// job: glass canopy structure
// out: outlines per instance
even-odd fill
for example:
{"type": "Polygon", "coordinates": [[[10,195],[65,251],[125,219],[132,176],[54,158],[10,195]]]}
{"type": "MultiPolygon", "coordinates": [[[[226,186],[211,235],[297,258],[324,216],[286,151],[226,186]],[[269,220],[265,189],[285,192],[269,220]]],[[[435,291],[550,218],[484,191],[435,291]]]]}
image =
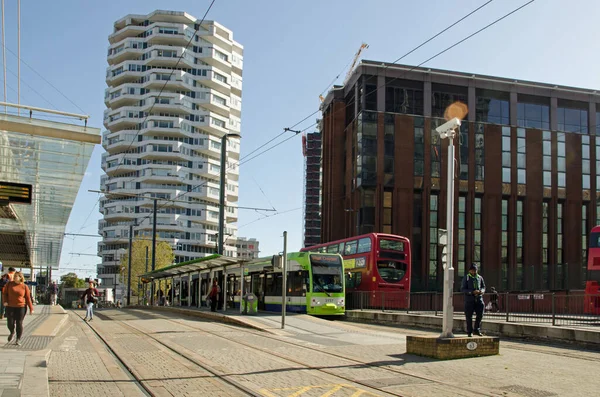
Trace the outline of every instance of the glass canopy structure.
{"type": "Polygon", "coordinates": [[[101,142],[100,129],[77,125],[0,113],[0,182],[12,182],[32,185],[32,201],[30,205],[14,203],[7,205],[0,204],[0,261],[5,269],[10,266],[18,268],[58,268],[66,225],[94,147],[101,142]]]}

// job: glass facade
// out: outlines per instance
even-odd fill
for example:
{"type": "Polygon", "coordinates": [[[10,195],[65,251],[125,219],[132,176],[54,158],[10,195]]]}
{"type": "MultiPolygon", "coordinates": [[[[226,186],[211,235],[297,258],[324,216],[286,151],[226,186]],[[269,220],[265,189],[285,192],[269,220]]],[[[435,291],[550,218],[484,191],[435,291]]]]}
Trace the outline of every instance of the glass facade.
{"type": "Polygon", "coordinates": [[[366,186],[375,186],[377,181],[377,113],[371,112],[363,112],[359,117],[359,121],[357,127],[357,156],[356,160],[357,168],[357,187],[366,186]]]}
{"type": "Polygon", "coordinates": [[[511,160],[512,156],[511,151],[511,131],[510,127],[502,127],[502,183],[511,183],[511,160]]]}
{"type": "Polygon", "coordinates": [[[541,289],[549,289],[549,247],[549,202],[545,201],[542,204],[542,280],[541,289]]]}
{"type": "Polygon", "coordinates": [[[460,179],[463,180],[468,181],[469,177],[469,123],[465,123],[461,124],[460,129],[459,139],[458,140],[459,146],[458,151],[459,149],[460,171],[460,179]]]}
{"type": "Polygon", "coordinates": [[[588,134],[588,111],[583,109],[570,108],[564,107],[558,107],[557,110],[558,131],[572,132],[582,134],[588,134]]]}
{"type": "Polygon", "coordinates": [[[516,288],[521,289],[525,288],[524,277],[524,258],[523,249],[524,213],[523,215],[524,207],[524,200],[522,199],[517,200],[516,232],[516,288]]]}
{"type": "Polygon", "coordinates": [[[439,118],[443,118],[446,110],[450,105],[456,102],[460,102],[464,104],[468,104],[467,99],[467,91],[466,87],[440,85],[442,84],[432,87],[432,117],[439,118]]]}
{"type": "Polygon", "coordinates": [[[419,192],[413,194],[413,214],[412,237],[411,243],[412,247],[411,253],[412,255],[412,271],[411,276],[413,279],[413,285],[423,287],[421,276],[422,272],[421,269],[423,258],[422,259],[423,237],[423,209],[422,194],[419,192]]]}
{"type": "Polygon", "coordinates": [[[550,109],[549,104],[545,104],[521,102],[519,98],[519,102],[517,105],[517,127],[541,129],[550,129],[550,109]]]}
{"type": "Polygon", "coordinates": [[[474,227],[473,236],[473,261],[478,263],[481,267],[482,253],[482,201],[481,197],[475,197],[474,208],[474,214],[473,223],[474,227]]]}
{"type": "Polygon", "coordinates": [[[517,182],[519,184],[526,184],[526,149],[527,149],[525,136],[526,130],[523,128],[518,128],[517,131],[517,182]]]}
{"type": "Polygon", "coordinates": [[[551,187],[552,185],[552,136],[550,131],[543,131],[543,187],[551,187]]]}
{"type": "Polygon", "coordinates": [[[564,280],[565,276],[564,272],[563,255],[564,238],[563,229],[564,222],[563,215],[563,211],[564,203],[560,201],[557,205],[556,235],[557,248],[556,253],[556,269],[555,284],[554,289],[561,289],[566,287],[564,280]]]}
{"type": "Polygon", "coordinates": [[[414,176],[424,176],[424,129],[423,118],[419,117],[415,117],[414,122],[414,176]]]}
{"type": "Polygon", "coordinates": [[[441,173],[441,139],[435,128],[444,122],[440,120],[432,120],[430,155],[431,177],[434,178],[439,178],[441,173]]]}
{"type": "Polygon", "coordinates": [[[588,219],[587,215],[588,203],[583,203],[581,210],[582,238],[581,253],[581,267],[580,265],[581,273],[581,279],[580,288],[585,288],[585,283],[587,271],[587,262],[588,240],[588,234],[591,230],[588,224],[588,219]]]}
{"type": "Polygon", "coordinates": [[[406,82],[406,85],[402,80],[388,78],[386,84],[386,99],[385,108],[386,112],[417,115],[424,115],[424,94],[422,86],[420,82],[416,86],[415,82],[406,82]]]}
{"type": "Polygon", "coordinates": [[[590,153],[590,135],[581,136],[582,140],[582,189],[591,189],[591,176],[590,153]]]}
{"type": "Polygon", "coordinates": [[[558,184],[557,184],[559,188],[566,188],[566,142],[565,133],[557,133],[557,160],[558,180],[558,184]]]}
{"type": "Polygon", "coordinates": [[[4,240],[4,232],[10,235],[4,244],[11,254],[0,258],[4,267],[27,267],[28,262],[36,266],[49,266],[56,269],[59,264],[66,225],[95,145],[100,142],[100,129],[3,114],[0,119],[0,181],[32,185],[31,204],[12,205],[5,207],[6,214],[0,223],[0,240],[4,240]],[[60,133],[71,139],[54,138],[60,133]],[[10,126],[10,130],[4,128],[5,123],[10,126]]]}
{"type": "Polygon", "coordinates": [[[429,249],[429,256],[428,275],[429,281],[428,285],[430,289],[432,289],[437,286],[438,245],[438,196],[433,193],[430,197],[430,202],[429,235],[430,244],[429,249]]]}
{"type": "Polygon", "coordinates": [[[394,160],[395,138],[395,116],[386,114],[384,117],[384,184],[386,187],[390,187],[394,185],[394,160]]]}
{"type": "Polygon", "coordinates": [[[489,123],[505,125],[510,125],[510,108],[509,104],[510,94],[506,92],[500,92],[488,90],[478,90],[477,91],[476,116],[476,121],[479,122],[489,123]]]}
{"type": "Polygon", "coordinates": [[[485,149],[484,128],[484,124],[478,123],[476,124],[475,143],[475,181],[483,181],[485,173],[485,149]]]}

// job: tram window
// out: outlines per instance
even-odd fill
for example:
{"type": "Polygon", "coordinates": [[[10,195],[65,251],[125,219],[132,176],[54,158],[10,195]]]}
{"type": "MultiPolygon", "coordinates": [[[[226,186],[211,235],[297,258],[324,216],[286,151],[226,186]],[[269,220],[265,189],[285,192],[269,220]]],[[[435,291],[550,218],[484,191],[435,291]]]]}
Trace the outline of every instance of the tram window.
{"type": "Polygon", "coordinates": [[[266,296],[281,296],[282,292],[282,274],[278,273],[274,274],[268,274],[266,282],[266,296]]]}
{"type": "Polygon", "coordinates": [[[357,253],[366,253],[371,251],[371,239],[367,237],[368,238],[363,238],[358,241],[358,248],[357,253]]]}
{"type": "Polygon", "coordinates": [[[351,241],[346,243],[344,251],[344,255],[351,255],[356,254],[357,249],[358,241],[354,240],[356,241],[351,241]]]}
{"type": "Polygon", "coordinates": [[[346,273],[346,287],[349,288],[356,288],[361,284],[362,278],[362,273],[360,272],[348,272],[350,273],[346,273]]]}
{"type": "Polygon", "coordinates": [[[305,296],[308,283],[308,272],[304,271],[296,271],[294,272],[288,272],[287,283],[287,296],[305,296]]]}

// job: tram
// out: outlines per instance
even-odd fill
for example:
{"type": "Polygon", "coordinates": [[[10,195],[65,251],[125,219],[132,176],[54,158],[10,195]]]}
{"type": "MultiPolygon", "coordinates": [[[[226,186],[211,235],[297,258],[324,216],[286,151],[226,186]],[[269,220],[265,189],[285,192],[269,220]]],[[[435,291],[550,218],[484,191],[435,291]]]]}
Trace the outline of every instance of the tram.
{"type": "MultiPolygon", "coordinates": [[[[304,313],[320,316],[336,316],[345,314],[345,283],[343,269],[343,258],[338,254],[298,252],[287,254],[286,312],[304,313]]],[[[244,290],[257,296],[259,310],[281,312],[282,306],[282,269],[272,262],[272,257],[253,260],[243,265],[244,281],[244,290]]]]}

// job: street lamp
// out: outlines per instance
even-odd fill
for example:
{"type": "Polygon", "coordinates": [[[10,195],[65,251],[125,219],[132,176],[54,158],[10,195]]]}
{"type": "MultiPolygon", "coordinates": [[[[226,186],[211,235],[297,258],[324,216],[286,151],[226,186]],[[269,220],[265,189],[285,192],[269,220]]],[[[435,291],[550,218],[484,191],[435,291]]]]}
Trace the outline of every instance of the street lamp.
{"type": "Polygon", "coordinates": [[[442,255],[442,263],[444,271],[443,304],[443,328],[440,337],[445,338],[451,338],[454,336],[452,331],[453,325],[453,285],[454,279],[453,256],[454,197],[454,175],[455,171],[454,154],[454,144],[453,140],[456,134],[456,129],[460,127],[461,123],[460,119],[455,117],[442,125],[435,129],[439,134],[441,139],[449,139],[448,152],[447,196],[447,236],[446,241],[440,241],[441,244],[447,243],[447,256],[442,255]]]}
{"type": "Polygon", "coordinates": [[[225,220],[225,199],[226,177],[226,158],[227,152],[226,148],[227,144],[227,138],[241,138],[241,135],[236,133],[228,133],[223,135],[221,139],[221,151],[220,174],[220,179],[219,218],[218,241],[218,254],[223,255],[224,234],[225,220]]]}

